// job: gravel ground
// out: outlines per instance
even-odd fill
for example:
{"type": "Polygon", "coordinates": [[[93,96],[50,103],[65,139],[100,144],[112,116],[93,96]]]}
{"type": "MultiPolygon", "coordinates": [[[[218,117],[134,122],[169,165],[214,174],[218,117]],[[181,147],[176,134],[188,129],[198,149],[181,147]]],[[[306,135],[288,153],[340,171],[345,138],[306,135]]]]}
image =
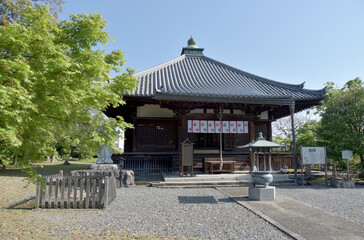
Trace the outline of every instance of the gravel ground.
{"type": "Polygon", "coordinates": [[[300,187],[294,186],[296,187],[281,187],[277,188],[277,193],[286,197],[297,200],[306,204],[317,207],[326,212],[332,214],[341,216],[346,218],[352,221],[358,221],[364,223],[364,186],[356,187],[355,189],[333,188],[324,186],[320,186],[300,187]]]}
{"type": "Polygon", "coordinates": [[[118,198],[105,210],[36,210],[23,216],[23,222],[18,224],[32,225],[35,221],[47,224],[47,228],[41,227],[51,232],[53,237],[57,238],[70,237],[71,233],[88,232],[82,237],[93,236],[99,236],[106,231],[115,231],[161,237],[178,238],[211,239],[288,239],[290,238],[263,220],[231,200],[220,192],[212,188],[196,189],[165,189],[141,187],[126,189],[118,189],[118,198]]]}

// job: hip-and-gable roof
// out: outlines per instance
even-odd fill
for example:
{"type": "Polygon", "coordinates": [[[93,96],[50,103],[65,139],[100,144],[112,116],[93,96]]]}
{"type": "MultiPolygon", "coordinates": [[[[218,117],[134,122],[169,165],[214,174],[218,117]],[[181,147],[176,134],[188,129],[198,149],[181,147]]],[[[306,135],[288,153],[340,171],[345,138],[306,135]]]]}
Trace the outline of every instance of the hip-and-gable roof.
{"type": "Polygon", "coordinates": [[[322,100],[325,96],[325,89],[317,90],[312,90],[304,89],[302,84],[296,85],[279,82],[257,76],[230,66],[200,54],[184,54],[165,63],[141,72],[135,74],[139,81],[139,86],[129,95],[139,97],[146,97],[163,100],[199,101],[218,102],[256,103],[269,101],[273,103],[285,103],[294,101],[317,100],[322,100]]]}

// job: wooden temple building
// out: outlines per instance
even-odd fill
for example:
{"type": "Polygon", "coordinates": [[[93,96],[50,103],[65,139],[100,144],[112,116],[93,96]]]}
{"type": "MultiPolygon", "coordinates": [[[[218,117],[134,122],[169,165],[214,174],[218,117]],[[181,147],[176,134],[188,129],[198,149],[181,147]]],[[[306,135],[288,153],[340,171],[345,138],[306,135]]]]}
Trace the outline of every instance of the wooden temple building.
{"type": "Polygon", "coordinates": [[[194,145],[194,168],[198,170],[203,168],[203,159],[207,157],[219,157],[220,139],[220,130],[222,131],[222,151],[224,157],[232,158],[236,161],[235,170],[251,170],[251,157],[248,149],[237,148],[255,140],[260,131],[267,140],[272,140],[272,132],[271,123],[276,120],[319,104],[325,98],[325,89],[319,90],[310,90],[304,89],[304,83],[297,85],[289,84],[271,80],[245,72],[210,58],[203,54],[204,49],[197,46],[195,41],[192,37],[188,41],[188,46],[184,47],[180,56],[160,65],[135,74],[139,82],[138,87],[129,95],[124,96],[126,104],[118,108],[107,109],[106,114],[110,117],[122,116],[126,122],[132,123],[135,128],[126,130],[124,148],[125,168],[137,171],[153,172],[179,170],[179,165],[181,142],[188,138],[194,145]],[[222,117],[221,128],[218,116],[222,117]]]}

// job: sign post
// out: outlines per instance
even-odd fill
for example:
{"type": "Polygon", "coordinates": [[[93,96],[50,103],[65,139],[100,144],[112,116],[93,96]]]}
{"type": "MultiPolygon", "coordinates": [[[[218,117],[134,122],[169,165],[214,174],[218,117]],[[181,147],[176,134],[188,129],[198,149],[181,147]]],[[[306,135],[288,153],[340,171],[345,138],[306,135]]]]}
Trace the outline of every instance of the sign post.
{"type": "Polygon", "coordinates": [[[347,179],[349,182],[350,178],[349,165],[349,159],[352,159],[353,157],[353,152],[350,150],[343,150],[342,153],[342,158],[345,159],[346,159],[347,169],[347,179]]]}
{"type": "MultiPolygon", "coordinates": [[[[327,168],[326,151],[326,147],[301,147],[301,151],[302,165],[305,164],[325,164],[325,176],[326,186],[327,184],[327,168]]],[[[301,167],[302,181],[302,185],[303,183],[303,170],[301,167]]]]}

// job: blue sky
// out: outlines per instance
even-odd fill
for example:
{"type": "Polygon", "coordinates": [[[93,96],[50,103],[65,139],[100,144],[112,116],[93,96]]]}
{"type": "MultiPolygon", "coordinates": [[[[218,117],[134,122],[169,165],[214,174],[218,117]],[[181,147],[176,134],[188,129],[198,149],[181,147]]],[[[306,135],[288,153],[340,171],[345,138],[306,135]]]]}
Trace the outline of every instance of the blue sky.
{"type": "Polygon", "coordinates": [[[321,89],[327,81],[332,81],[339,87],[343,86],[347,81],[356,77],[364,78],[364,1],[346,0],[339,1],[333,0],[309,0],[301,1],[279,0],[258,0],[254,1],[236,0],[180,0],[118,0],[67,0],[63,7],[63,12],[60,17],[67,18],[67,13],[101,13],[108,22],[106,29],[115,40],[104,47],[108,51],[119,49],[125,51],[127,66],[133,68],[138,72],[160,64],[179,56],[182,48],[187,45],[187,41],[192,34],[198,46],[205,49],[204,54],[209,57],[245,71],[274,80],[294,84],[306,82],[305,88],[312,89],[321,89]]]}

